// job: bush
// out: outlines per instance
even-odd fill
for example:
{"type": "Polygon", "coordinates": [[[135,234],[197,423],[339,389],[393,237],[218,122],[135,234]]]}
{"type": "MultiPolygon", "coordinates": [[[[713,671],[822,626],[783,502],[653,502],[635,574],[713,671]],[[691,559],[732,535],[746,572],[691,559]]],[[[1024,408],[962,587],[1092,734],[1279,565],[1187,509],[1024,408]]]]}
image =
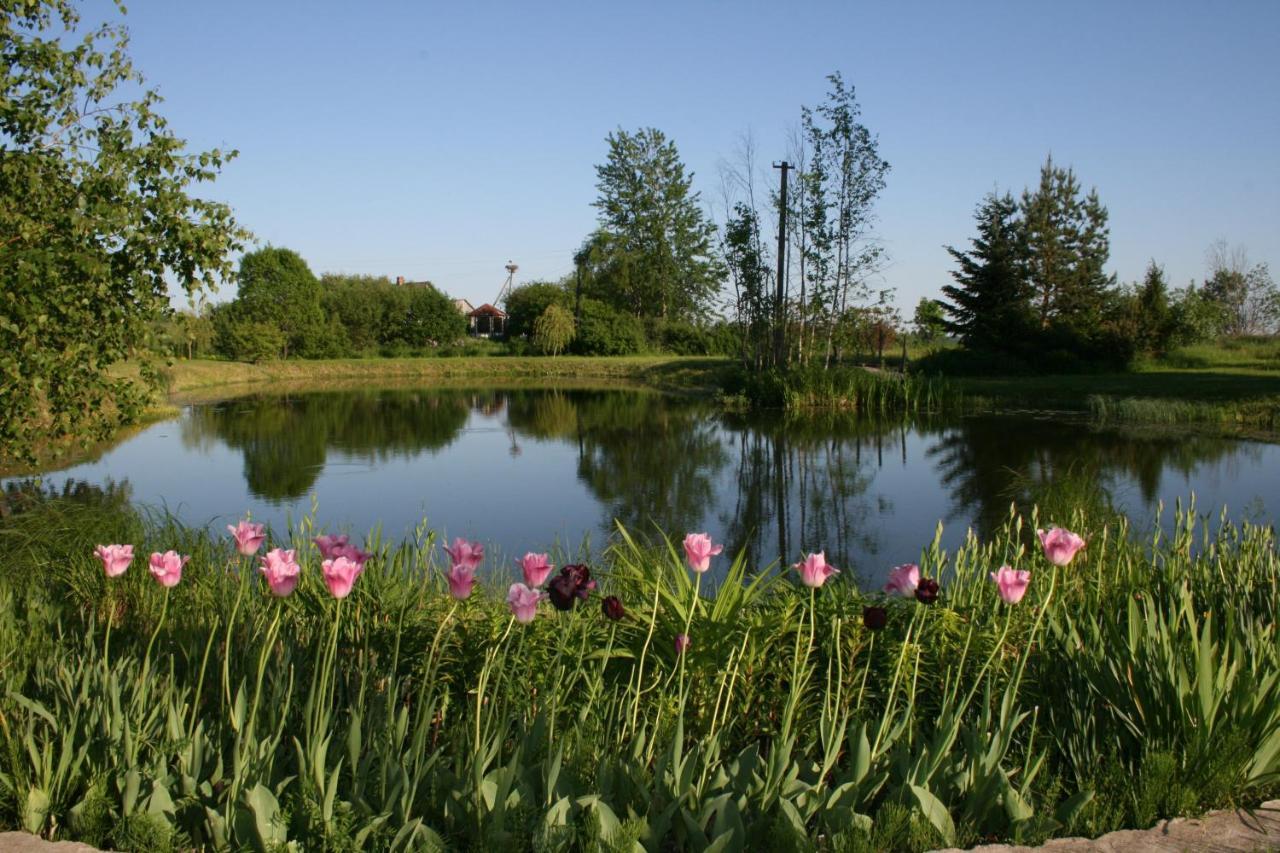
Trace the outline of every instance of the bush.
{"type": "Polygon", "coordinates": [[[582,312],[573,349],[575,353],[583,355],[624,355],[642,352],[647,346],[642,325],[636,317],[620,312],[597,300],[583,299],[582,312]]]}
{"type": "Polygon", "coordinates": [[[664,351],[680,355],[708,355],[712,350],[711,334],[705,329],[687,322],[658,320],[654,323],[649,335],[650,341],[654,342],[664,351]]]}
{"type": "Polygon", "coordinates": [[[217,306],[212,314],[215,333],[215,349],[228,359],[253,363],[279,358],[282,354],[284,333],[272,323],[251,319],[247,311],[238,302],[217,306]]]}

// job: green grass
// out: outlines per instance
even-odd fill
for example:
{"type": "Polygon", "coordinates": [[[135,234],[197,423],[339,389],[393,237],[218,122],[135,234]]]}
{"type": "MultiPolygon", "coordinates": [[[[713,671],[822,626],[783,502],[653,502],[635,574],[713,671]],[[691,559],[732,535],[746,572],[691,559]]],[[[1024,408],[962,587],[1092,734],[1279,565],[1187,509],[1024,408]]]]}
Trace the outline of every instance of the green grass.
{"type": "Polygon", "coordinates": [[[1227,432],[1280,433],[1280,340],[1265,338],[1229,340],[1178,350],[1159,360],[1140,361],[1130,372],[1069,375],[953,378],[953,383],[966,399],[966,407],[993,409],[1021,408],[1088,412],[1101,423],[1177,425],[1191,424],[1206,425],[1227,432]]]}
{"type": "Polygon", "coordinates": [[[1090,543],[1068,568],[1052,568],[1039,553],[1032,528],[1050,519],[1012,517],[997,537],[947,553],[922,533],[921,570],[944,584],[933,606],[856,588],[845,573],[813,592],[796,584],[793,572],[764,572],[724,554],[707,577],[694,576],[660,536],[637,539],[623,531],[592,569],[600,583],[583,606],[562,614],[546,605],[531,625],[513,623],[502,601],[510,570],[496,567],[476,594],[459,604],[448,596],[437,538],[425,527],[404,542],[362,541],[373,557],[350,598],[336,603],[324,589],[308,519],[268,543],[298,549],[304,574],[293,596],[276,600],[223,538],[132,510],[119,492],[50,497],[30,488],[10,498],[0,529],[0,825],[122,849],[267,849],[293,842],[307,849],[702,850],[917,850],[994,838],[1033,844],[1055,835],[1095,834],[1214,807],[1250,804],[1274,791],[1280,775],[1280,561],[1271,529],[1204,521],[1189,507],[1170,537],[1134,542],[1122,518],[1077,507],[1054,519],[1082,533],[1090,543]],[[986,573],[1004,562],[1033,572],[1028,596],[1015,607],[1000,603],[986,573]],[[165,592],[147,576],[145,554],[170,548],[192,557],[179,586],[165,592]],[[90,553],[95,543],[131,541],[140,556],[122,578],[106,579],[90,553]],[[889,625],[877,633],[862,626],[863,606],[886,606],[889,625]],[[618,595],[629,615],[613,623],[601,614],[600,596],[618,595]],[[679,632],[693,639],[685,655],[674,652],[679,632]]]}
{"type": "Polygon", "coordinates": [[[608,382],[624,381],[675,390],[695,390],[715,387],[722,372],[730,365],[726,359],[706,357],[653,356],[585,357],[477,356],[454,358],[405,358],[297,360],[252,364],[210,360],[176,360],[169,369],[171,394],[181,400],[208,393],[225,393],[251,386],[328,389],[348,383],[398,383],[428,384],[453,382],[534,381],[557,382],[569,380],[608,382]]]}

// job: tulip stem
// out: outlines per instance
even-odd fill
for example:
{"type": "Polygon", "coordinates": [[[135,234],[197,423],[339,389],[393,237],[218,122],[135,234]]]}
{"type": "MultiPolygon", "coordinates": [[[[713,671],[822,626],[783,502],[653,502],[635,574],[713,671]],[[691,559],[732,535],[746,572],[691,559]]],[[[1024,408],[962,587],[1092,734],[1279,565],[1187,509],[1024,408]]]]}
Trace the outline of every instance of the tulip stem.
{"type": "Polygon", "coordinates": [[[678,649],[679,665],[679,703],[681,718],[683,719],[684,708],[686,703],[685,664],[689,641],[689,633],[693,617],[700,599],[700,588],[702,573],[698,572],[696,576],[691,604],[686,616],[686,622],[683,636],[686,642],[678,649]]]}
{"type": "Polygon", "coordinates": [[[107,601],[106,626],[103,653],[103,662],[104,670],[109,673],[110,669],[109,664],[109,647],[114,611],[114,605],[112,588],[108,586],[107,601]]]}

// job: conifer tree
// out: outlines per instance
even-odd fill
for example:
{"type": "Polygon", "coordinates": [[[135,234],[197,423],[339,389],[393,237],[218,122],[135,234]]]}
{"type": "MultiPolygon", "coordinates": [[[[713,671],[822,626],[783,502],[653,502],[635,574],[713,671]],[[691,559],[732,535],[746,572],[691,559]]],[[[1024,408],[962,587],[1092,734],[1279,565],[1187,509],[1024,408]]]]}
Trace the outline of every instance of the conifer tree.
{"type": "Polygon", "coordinates": [[[951,273],[956,283],[941,288],[945,298],[943,308],[949,317],[945,324],[946,331],[955,335],[970,349],[991,350],[1006,349],[1024,337],[1030,325],[1031,291],[1026,278],[1026,247],[1017,203],[1010,194],[998,195],[992,193],[987,196],[974,212],[979,234],[971,240],[972,248],[966,252],[948,245],[947,250],[960,267],[951,273]]]}
{"type": "Polygon", "coordinates": [[[1056,166],[1050,156],[1041,169],[1040,182],[1035,191],[1024,191],[1020,207],[1027,252],[1027,275],[1032,291],[1032,303],[1039,326],[1044,330],[1056,325],[1079,336],[1088,336],[1098,329],[1107,290],[1114,282],[1103,270],[1109,256],[1108,214],[1094,190],[1081,199],[1079,183],[1072,170],[1056,166]]]}

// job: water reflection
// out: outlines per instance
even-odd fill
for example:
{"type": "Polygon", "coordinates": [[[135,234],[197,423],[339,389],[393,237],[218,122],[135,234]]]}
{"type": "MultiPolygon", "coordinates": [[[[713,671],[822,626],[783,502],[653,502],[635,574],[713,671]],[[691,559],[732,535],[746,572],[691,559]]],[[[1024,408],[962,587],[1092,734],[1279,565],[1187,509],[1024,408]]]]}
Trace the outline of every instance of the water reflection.
{"type": "Polygon", "coordinates": [[[461,392],[335,392],[285,396],[254,396],[193,408],[182,423],[183,445],[193,448],[207,447],[212,438],[243,452],[245,482],[251,495],[275,501],[299,498],[309,493],[323,469],[329,451],[335,450],[370,463],[413,457],[425,451],[438,451],[453,442],[467,422],[474,396],[461,392]]]}
{"type": "Polygon", "coordinates": [[[1090,428],[1085,424],[1057,417],[1020,419],[990,416],[965,418],[936,431],[937,439],[925,454],[938,469],[940,485],[950,493],[949,520],[974,519],[981,534],[989,533],[1006,519],[1011,502],[1021,507],[1078,499],[1082,491],[1111,505],[1123,504],[1121,490],[1135,487],[1142,505],[1153,506],[1160,498],[1161,480],[1171,471],[1189,479],[1197,469],[1231,459],[1241,462],[1261,463],[1266,445],[1181,433],[1090,428]]]}
{"type": "Polygon", "coordinates": [[[139,502],[168,505],[193,524],[249,512],[276,525],[307,510],[311,494],[319,495],[323,524],[362,531],[381,523],[389,535],[402,536],[423,517],[450,532],[481,537],[509,554],[592,536],[597,544],[612,531],[614,518],[636,531],[709,530],[733,549],[748,548],[754,564],[796,560],[802,550],[825,549],[833,562],[875,578],[890,565],[915,558],[941,518],[949,523],[945,542],[954,546],[969,526],[984,535],[1005,519],[1009,504],[1050,500],[1064,481],[1082,482],[1141,522],[1150,517],[1154,503],[1198,490],[1205,508],[1222,504],[1274,507],[1280,499],[1280,479],[1264,473],[1280,466],[1280,447],[1237,441],[1095,429],[1062,420],[1000,417],[875,422],[840,413],[797,418],[729,413],[697,400],[632,390],[522,389],[371,391],[260,396],[189,408],[178,423],[150,428],[91,463],[64,473],[89,482],[128,478],[139,502]]]}

